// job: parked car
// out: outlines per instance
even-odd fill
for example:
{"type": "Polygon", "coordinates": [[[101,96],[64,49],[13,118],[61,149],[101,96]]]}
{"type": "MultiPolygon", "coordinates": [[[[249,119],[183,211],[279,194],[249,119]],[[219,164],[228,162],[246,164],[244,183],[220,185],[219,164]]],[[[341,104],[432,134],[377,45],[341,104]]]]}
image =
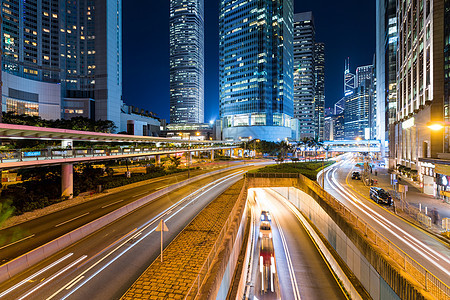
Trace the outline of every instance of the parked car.
{"type": "Polygon", "coordinates": [[[391,205],[393,204],[392,199],[388,192],[381,188],[377,187],[371,187],[370,190],[370,198],[373,200],[377,203],[381,203],[389,205],[391,205]]]}
{"type": "Polygon", "coordinates": [[[354,171],[352,174],[352,179],[356,180],[360,180],[361,178],[360,173],[358,171],[354,171]]]}
{"type": "Polygon", "coordinates": [[[271,217],[269,211],[265,210],[264,209],[261,213],[261,221],[271,221],[271,217]]]}

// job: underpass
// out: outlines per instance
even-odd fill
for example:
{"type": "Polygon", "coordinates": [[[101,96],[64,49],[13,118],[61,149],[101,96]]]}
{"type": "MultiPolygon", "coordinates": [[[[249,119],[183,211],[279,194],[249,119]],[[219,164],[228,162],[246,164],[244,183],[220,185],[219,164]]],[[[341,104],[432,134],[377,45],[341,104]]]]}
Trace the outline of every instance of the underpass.
{"type": "MultiPolygon", "coordinates": [[[[256,216],[255,220],[260,220],[261,211],[266,210],[270,212],[272,237],[269,241],[260,235],[260,221],[255,224],[255,239],[252,276],[254,289],[252,289],[248,299],[348,299],[343,291],[327,262],[303,226],[301,221],[285,202],[286,200],[271,189],[259,188],[249,189],[249,195],[255,194],[256,204],[253,208],[253,212],[256,216]],[[275,285],[274,292],[269,291],[261,285],[261,247],[263,243],[273,244],[273,250],[276,269],[274,280],[275,285]]],[[[266,278],[263,282],[268,282],[266,278]]]]}

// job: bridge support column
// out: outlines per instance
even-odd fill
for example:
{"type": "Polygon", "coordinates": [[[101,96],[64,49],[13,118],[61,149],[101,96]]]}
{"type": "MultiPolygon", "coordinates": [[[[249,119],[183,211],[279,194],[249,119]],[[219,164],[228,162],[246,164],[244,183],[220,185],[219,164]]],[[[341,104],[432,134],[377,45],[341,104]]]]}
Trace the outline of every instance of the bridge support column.
{"type": "Polygon", "coordinates": [[[74,198],[73,197],[73,164],[68,163],[70,164],[64,163],[66,164],[62,164],[61,169],[61,187],[62,197],[67,197],[70,199],[74,198]]]}
{"type": "Polygon", "coordinates": [[[156,155],[155,158],[155,165],[159,166],[161,163],[161,156],[160,155],[156,155]]]}
{"type": "Polygon", "coordinates": [[[214,161],[215,157],[215,151],[213,150],[211,150],[211,160],[214,161]]]}

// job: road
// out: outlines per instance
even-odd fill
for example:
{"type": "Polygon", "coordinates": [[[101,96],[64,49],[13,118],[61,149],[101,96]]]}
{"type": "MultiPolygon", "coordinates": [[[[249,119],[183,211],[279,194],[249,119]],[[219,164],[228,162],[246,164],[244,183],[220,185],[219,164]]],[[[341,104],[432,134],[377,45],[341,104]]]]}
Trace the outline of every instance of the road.
{"type": "Polygon", "coordinates": [[[202,180],[157,199],[78,242],[0,286],[0,298],[11,299],[119,299],[128,288],[160,253],[160,234],[154,230],[162,217],[165,221],[170,231],[164,233],[164,242],[165,246],[196,216],[198,212],[225,190],[240,179],[245,171],[254,167],[249,166],[219,175],[213,179],[202,180]]]}
{"type": "Polygon", "coordinates": [[[450,248],[448,244],[430,234],[416,226],[411,224],[396,216],[392,208],[377,204],[369,198],[368,188],[364,187],[359,181],[351,182],[351,174],[354,169],[356,163],[351,157],[335,164],[325,172],[325,190],[346,206],[354,213],[367,222],[384,236],[446,284],[450,286],[450,248]]]}
{"type": "MultiPolygon", "coordinates": [[[[187,173],[181,173],[175,175],[158,178],[153,179],[149,184],[128,189],[112,194],[108,194],[102,197],[73,206],[63,210],[52,213],[6,229],[0,230],[0,265],[61,236],[73,230],[105,215],[119,208],[168,186],[187,179],[187,173]]],[[[231,173],[233,171],[227,171],[214,175],[201,183],[204,184],[231,173]]],[[[212,171],[212,169],[207,170],[198,170],[192,171],[192,176],[194,176],[212,171]]]]}
{"type": "Polygon", "coordinates": [[[261,299],[262,294],[265,299],[347,299],[324,259],[318,251],[315,245],[297,217],[285,204],[283,198],[268,189],[255,189],[257,197],[257,205],[252,209],[256,212],[255,239],[256,244],[253,261],[253,270],[254,288],[252,293],[250,299],[261,299]],[[260,285],[257,281],[259,280],[259,270],[258,251],[261,240],[259,237],[259,214],[261,210],[268,210],[272,218],[271,224],[275,257],[277,278],[276,295],[264,294],[261,293],[260,285]]]}

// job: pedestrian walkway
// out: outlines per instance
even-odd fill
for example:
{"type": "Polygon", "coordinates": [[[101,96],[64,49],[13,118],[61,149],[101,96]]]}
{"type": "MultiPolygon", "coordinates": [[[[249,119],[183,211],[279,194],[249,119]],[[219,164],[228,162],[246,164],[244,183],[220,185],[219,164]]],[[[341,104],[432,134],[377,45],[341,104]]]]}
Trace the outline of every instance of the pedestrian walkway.
{"type": "MultiPolygon", "coordinates": [[[[408,204],[413,206],[419,209],[420,205],[423,213],[427,207],[428,216],[432,217],[432,211],[435,210],[439,213],[440,219],[445,218],[450,218],[450,204],[442,200],[437,199],[433,196],[427,195],[421,192],[419,184],[410,179],[400,176],[401,180],[400,184],[407,185],[408,187],[408,191],[406,194],[406,200],[408,204]]],[[[393,187],[390,182],[390,175],[387,168],[381,167],[376,166],[373,170],[371,176],[378,181],[377,186],[389,191],[393,191],[393,187]],[[376,170],[377,176],[374,175],[376,170]]]]}

